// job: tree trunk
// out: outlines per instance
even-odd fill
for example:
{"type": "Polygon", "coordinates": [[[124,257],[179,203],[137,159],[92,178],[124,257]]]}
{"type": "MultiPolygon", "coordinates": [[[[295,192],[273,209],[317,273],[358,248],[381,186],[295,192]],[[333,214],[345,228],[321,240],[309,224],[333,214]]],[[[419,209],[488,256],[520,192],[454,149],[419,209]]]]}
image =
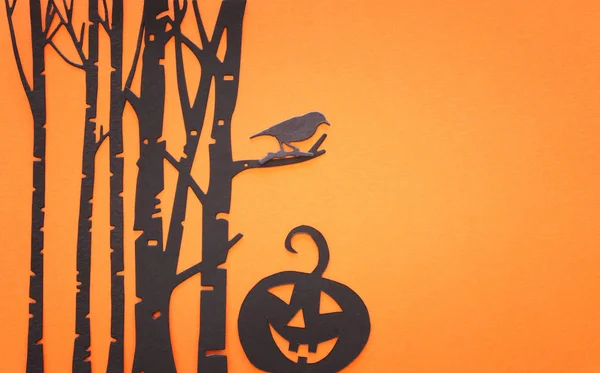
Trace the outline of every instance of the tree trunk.
{"type": "Polygon", "coordinates": [[[81,181],[80,202],[78,225],[77,256],[77,270],[78,292],[76,296],[76,337],[74,343],[73,366],[73,372],[82,373],[91,373],[91,363],[88,359],[90,355],[90,285],[91,263],[91,219],[92,215],[95,172],[95,156],[98,146],[95,133],[96,127],[98,83],[98,2],[91,0],[89,4],[89,17],[90,23],[88,29],[88,56],[83,64],[85,73],[86,95],[86,104],[82,169],[83,176],[81,181]]]}
{"type": "Polygon", "coordinates": [[[242,24],[246,0],[233,0],[223,1],[216,26],[213,35],[222,35],[224,29],[227,30],[227,48],[222,67],[215,76],[215,113],[212,128],[212,138],[216,141],[209,146],[210,182],[203,207],[203,235],[202,260],[205,265],[202,274],[202,286],[209,288],[201,290],[200,335],[198,357],[198,372],[227,373],[227,356],[218,353],[225,351],[226,341],[225,335],[226,317],[226,269],[218,267],[225,262],[232,243],[229,239],[229,225],[227,219],[219,214],[228,214],[230,210],[233,172],[233,165],[231,143],[231,124],[237,98],[241,55],[242,24]]]}
{"type": "Polygon", "coordinates": [[[46,112],[46,98],[45,77],[43,73],[45,69],[45,60],[44,55],[45,37],[42,29],[41,18],[41,7],[40,0],[30,0],[30,13],[33,65],[33,82],[32,89],[28,95],[29,102],[33,116],[33,126],[34,146],[32,210],[31,245],[31,272],[29,290],[30,303],[29,308],[30,313],[27,352],[27,373],[42,373],[44,369],[43,348],[42,342],[43,332],[43,295],[44,261],[42,251],[44,247],[44,233],[42,229],[44,225],[45,185],[46,112]]]}
{"type": "Polygon", "coordinates": [[[167,24],[166,18],[156,18],[169,8],[167,0],[146,0],[144,9],[145,36],[145,46],[143,54],[141,94],[136,104],[140,131],[140,153],[138,178],[136,188],[136,200],[134,229],[141,232],[135,243],[136,257],[136,293],[140,300],[136,307],[136,349],[133,372],[138,373],[176,373],[170,338],[169,319],[169,303],[172,286],[172,274],[167,272],[164,265],[166,256],[163,250],[162,217],[156,216],[161,212],[157,206],[160,202],[158,196],[164,188],[164,169],[165,141],[159,141],[162,135],[165,98],[165,76],[163,64],[165,46],[169,37],[165,31],[167,24]]]}
{"type": "Polygon", "coordinates": [[[107,373],[122,373],[124,369],[124,279],[121,273],[124,269],[124,247],[123,198],[121,194],[123,190],[124,161],[122,157],[123,149],[123,136],[122,127],[123,121],[124,99],[122,83],[123,23],[123,0],[113,0],[110,35],[111,61],[112,70],[110,77],[110,113],[109,126],[110,140],[109,159],[111,176],[110,177],[110,221],[111,229],[110,233],[111,259],[111,333],[112,341],[110,346],[107,373]]]}

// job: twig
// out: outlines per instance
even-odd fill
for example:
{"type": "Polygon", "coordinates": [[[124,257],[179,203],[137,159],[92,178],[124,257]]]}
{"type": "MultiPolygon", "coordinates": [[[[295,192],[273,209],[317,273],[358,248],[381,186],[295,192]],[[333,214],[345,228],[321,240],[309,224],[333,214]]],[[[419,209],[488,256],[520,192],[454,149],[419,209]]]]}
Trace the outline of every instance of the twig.
{"type": "Polygon", "coordinates": [[[243,238],[243,234],[239,233],[231,239],[228,244],[227,251],[228,251],[243,238]]]}
{"type": "Polygon", "coordinates": [[[73,7],[73,0],[71,0],[70,5],[71,6],[67,5],[67,1],[65,0],[63,0],[63,5],[67,14],[67,18],[69,21],[70,22],[72,21],[73,7]]]}
{"type": "Polygon", "coordinates": [[[17,0],[14,0],[12,6],[10,5],[8,0],[5,0],[5,4],[7,11],[7,13],[8,17],[12,17],[12,15],[14,11],[16,6],[17,0]]]}
{"type": "Polygon", "coordinates": [[[31,93],[32,91],[25,74],[24,69],[20,55],[17,42],[16,37],[12,16],[18,0],[14,0],[12,6],[10,5],[9,0],[5,0],[5,4],[6,8],[10,34],[12,46],[18,70],[21,82],[27,94],[31,93]]]}
{"type": "Polygon", "coordinates": [[[62,24],[64,25],[69,34],[82,63],[84,63],[87,59],[83,52],[82,44],[84,36],[85,26],[85,22],[82,26],[82,29],[80,35],[80,39],[79,41],[72,26],[72,19],[73,1],[71,0],[71,7],[69,8],[66,0],[63,0],[63,3],[66,9],[67,15],[67,19],[64,18],[60,11],[56,12],[60,19],[62,24]]]}
{"type": "Polygon", "coordinates": [[[56,34],[61,28],[63,26],[62,22],[60,23],[59,23],[57,27],[53,30],[51,34],[47,36],[47,42],[52,40],[56,34]]]}
{"type": "Polygon", "coordinates": [[[45,21],[45,28],[43,31],[45,35],[48,35],[48,31],[49,32],[57,10],[56,9],[53,2],[49,1],[46,8],[45,21]]]}
{"type": "Polygon", "coordinates": [[[49,40],[48,43],[59,55],[62,59],[70,65],[80,69],[82,69],[85,67],[81,64],[78,64],[72,61],[57,48],[53,41],[49,40]]]}
{"type": "Polygon", "coordinates": [[[95,153],[97,153],[105,139],[110,136],[110,130],[105,133],[103,131],[103,127],[101,124],[100,129],[100,136],[96,143],[95,153]]]}
{"type": "Polygon", "coordinates": [[[232,169],[232,177],[234,177],[241,172],[250,169],[274,167],[286,166],[292,164],[301,163],[318,157],[325,154],[325,150],[319,148],[327,136],[327,134],[323,134],[315,144],[311,148],[308,152],[314,154],[311,156],[302,156],[298,157],[274,159],[270,160],[265,163],[261,163],[261,160],[248,160],[234,161],[232,169]]]}
{"type": "Polygon", "coordinates": [[[82,23],[81,27],[79,40],[74,42],[78,43],[78,44],[81,49],[81,45],[82,46],[85,34],[85,23],[82,23]]]}

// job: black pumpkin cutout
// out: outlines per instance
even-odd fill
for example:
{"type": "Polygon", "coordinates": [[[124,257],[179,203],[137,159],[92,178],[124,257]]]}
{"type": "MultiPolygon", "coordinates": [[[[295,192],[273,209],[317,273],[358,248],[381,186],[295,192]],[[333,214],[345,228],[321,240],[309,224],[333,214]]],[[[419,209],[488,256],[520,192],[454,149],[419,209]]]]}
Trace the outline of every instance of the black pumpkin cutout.
{"type": "Polygon", "coordinates": [[[329,261],[329,250],[325,239],[321,233],[312,227],[303,225],[293,229],[286,238],[285,246],[288,251],[296,253],[291,244],[292,237],[300,232],[309,234],[319,249],[319,262],[312,274],[292,271],[278,273],[261,280],[247,295],[241,307],[238,322],[238,331],[242,346],[250,362],[257,368],[270,373],[335,373],[349,365],[360,353],[366,344],[370,333],[370,320],[366,306],[359,296],[347,286],[322,277],[329,261]],[[271,328],[289,343],[289,351],[297,352],[300,345],[308,345],[309,352],[316,352],[319,344],[337,338],[336,344],[326,357],[315,363],[308,363],[305,357],[299,357],[297,362],[288,359],[278,347],[271,332],[271,328]],[[320,314],[321,291],[325,293],[339,305],[341,312],[320,314]],[[293,285],[294,289],[289,305],[268,290],[282,285],[293,285]],[[302,328],[288,325],[301,310],[303,314],[305,326],[302,328]]]}

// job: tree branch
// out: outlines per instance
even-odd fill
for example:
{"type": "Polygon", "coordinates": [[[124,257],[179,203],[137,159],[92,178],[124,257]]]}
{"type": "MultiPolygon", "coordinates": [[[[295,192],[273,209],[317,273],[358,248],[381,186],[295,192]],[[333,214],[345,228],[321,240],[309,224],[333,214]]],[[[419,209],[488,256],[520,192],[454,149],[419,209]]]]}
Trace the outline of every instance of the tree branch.
{"type": "Polygon", "coordinates": [[[101,17],[100,16],[98,22],[109,36],[110,38],[111,31],[112,31],[110,26],[108,22],[104,19],[101,17]]]}
{"type": "Polygon", "coordinates": [[[132,65],[125,83],[124,91],[126,92],[128,91],[133,94],[130,90],[137,68],[137,66],[141,52],[141,45],[143,40],[143,36],[145,27],[143,17],[139,29],[138,38],[136,44],[136,48],[132,65]]]}
{"type": "Polygon", "coordinates": [[[174,6],[174,17],[176,18],[173,20],[179,23],[179,26],[183,20],[184,17],[188,7],[188,0],[183,0],[183,4],[182,8],[179,4],[179,0],[173,0],[174,6]]]}
{"type": "Polygon", "coordinates": [[[216,23],[214,28],[213,35],[209,43],[209,45],[205,45],[204,48],[206,50],[210,50],[215,54],[221,42],[222,37],[228,21],[227,18],[227,12],[223,10],[227,6],[225,1],[223,1],[220,8],[216,23]]]}
{"type": "Polygon", "coordinates": [[[96,141],[96,145],[95,152],[97,152],[106,138],[110,136],[110,131],[107,131],[105,134],[103,131],[103,126],[100,126],[100,136],[98,140],[96,141]]]}
{"type": "MultiPolygon", "coordinates": [[[[175,19],[173,23],[173,27],[175,36],[175,48],[176,68],[177,84],[180,101],[180,103],[184,118],[186,118],[190,108],[190,103],[184,66],[182,48],[182,42],[181,23],[185,14],[185,9],[187,9],[187,1],[184,1],[184,9],[179,8],[179,0],[174,0],[175,8],[175,19]]],[[[186,132],[189,132],[189,128],[186,128],[186,132]]],[[[187,124],[187,121],[183,121],[187,124]]]]}
{"type": "MultiPolygon", "coordinates": [[[[59,17],[62,23],[65,27],[83,64],[87,59],[83,52],[82,44],[84,36],[85,28],[85,23],[82,24],[82,28],[80,34],[80,39],[78,39],[75,33],[72,23],[73,1],[71,0],[71,6],[69,7],[66,0],[62,0],[64,5],[67,13],[67,20],[58,10],[56,13],[59,17]]],[[[53,2],[55,0],[50,0],[53,2]]],[[[53,6],[56,7],[56,5],[53,6]]]]}
{"type": "MultiPolygon", "coordinates": [[[[70,5],[70,6],[68,5],[66,0],[63,0],[63,5],[67,14],[67,18],[69,21],[70,22],[72,21],[73,7],[73,0],[71,0],[70,5]]],[[[54,2],[53,0],[52,2],[54,2]]]]}
{"type": "Polygon", "coordinates": [[[319,148],[327,136],[327,134],[323,134],[315,144],[311,148],[308,152],[314,154],[311,156],[298,156],[286,158],[273,159],[261,164],[261,160],[241,160],[233,162],[232,171],[232,177],[234,177],[238,174],[246,170],[260,168],[278,167],[283,166],[305,162],[323,155],[326,151],[323,149],[319,150],[319,148]]]}
{"type": "Polygon", "coordinates": [[[140,103],[139,105],[140,98],[133,93],[129,88],[125,88],[123,91],[124,96],[126,101],[129,102],[132,107],[137,115],[139,115],[139,109],[140,103]]]}
{"type": "Polygon", "coordinates": [[[61,28],[63,26],[62,22],[60,23],[59,23],[57,27],[48,35],[46,39],[47,39],[47,43],[52,40],[57,33],[61,28]]]}
{"type": "MultiPolygon", "coordinates": [[[[209,266],[208,263],[200,262],[185,270],[176,275],[174,281],[173,286],[173,290],[175,288],[190,278],[197,274],[202,272],[206,267],[210,268],[214,268],[214,265],[209,266]]],[[[229,251],[236,244],[240,241],[244,234],[238,233],[235,237],[228,241],[228,244],[226,250],[229,251]]]]}
{"type": "Polygon", "coordinates": [[[203,61],[204,62],[212,63],[215,67],[221,65],[221,62],[216,55],[198,47],[196,44],[187,37],[181,33],[180,38],[184,45],[189,48],[201,65],[203,61]]]}
{"type": "Polygon", "coordinates": [[[107,0],[102,0],[104,14],[104,18],[100,17],[97,17],[100,19],[100,23],[108,34],[110,35],[111,31],[109,15],[107,0]]]}
{"type": "Polygon", "coordinates": [[[5,3],[10,34],[13,52],[16,62],[21,82],[27,94],[31,93],[32,90],[27,80],[26,76],[20,55],[16,38],[16,35],[12,16],[18,0],[14,0],[12,6],[10,5],[9,0],[5,0],[5,3]]]}
{"type": "MultiPolygon", "coordinates": [[[[82,23],[80,33],[79,39],[78,41],[75,37],[74,43],[77,45],[82,49],[83,42],[85,34],[85,23],[82,23]]],[[[83,52],[81,52],[82,54],[83,57],[83,52]]]]}
{"type": "Polygon", "coordinates": [[[47,36],[57,11],[55,6],[53,2],[49,1],[47,4],[45,16],[45,27],[43,31],[45,36],[47,36]]]}
{"type": "Polygon", "coordinates": [[[173,282],[172,289],[174,289],[190,278],[197,274],[202,272],[203,271],[206,264],[202,262],[200,262],[183,271],[176,275],[173,282]]]}
{"type": "Polygon", "coordinates": [[[193,0],[192,2],[197,25],[199,32],[202,44],[203,49],[207,47],[209,43],[208,37],[204,26],[201,17],[197,0],[193,0]]]}
{"type": "Polygon", "coordinates": [[[14,12],[16,6],[17,0],[14,0],[12,5],[11,6],[8,0],[5,0],[5,4],[7,12],[8,17],[12,17],[12,15],[14,12]]]}
{"type": "Polygon", "coordinates": [[[80,69],[83,69],[83,65],[79,64],[76,63],[72,61],[57,48],[53,41],[49,40],[48,43],[59,55],[62,59],[70,65],[80,69]]]}
{"type": "Polygon", "coordinates": [[[228,251],[243,238],[243,234],[239,233],[230,240],[229,241],[228,245],[227,250],[228,251]]]}
{"type": "Polygon", "coordinates": [[[191,175],[189,171],[186,170],[181,167],[179,162],[167,151],[165,151],[165,158],[169,163],[175,167],[177,171],[188,179],[188,186],[190,187],[201,203],[204,203],[206,195],[205,193],[197,183],[191,175]]]}

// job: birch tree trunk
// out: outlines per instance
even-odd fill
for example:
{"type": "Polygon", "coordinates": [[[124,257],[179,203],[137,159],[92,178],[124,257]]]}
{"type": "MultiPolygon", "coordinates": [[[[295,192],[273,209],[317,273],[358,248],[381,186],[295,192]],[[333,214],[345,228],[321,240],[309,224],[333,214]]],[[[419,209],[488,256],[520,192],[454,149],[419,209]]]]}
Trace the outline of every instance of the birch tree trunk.
{"type": "Polygon", "coordinates": [[[123,0],[113,0],[112,6],[111,27],[109,32],[111,57],[110,92],[109,132],[110,136],[109,163],[110,171],[110,221],[111,229],[110,233],[111,261],[111,335],[112,341],[110,345],[107,373],[122,373],[124,369],[124,278],[121,273],[124,269],[124,236],[123,199],[122,194],[124,185],[123,177],[124,173],[123,146],[123,129],[122,131],[124,106],[123,83],[123,64],[122,60],[123,50],[123,0]]]}
{"type": "Polygon", "coordinates": [[[163,63],[165,47],[169,37],[166,31],[167,18],[158,16],[169,9],[168,0],[147,0],[144,5],[145,45],[142,57],[142,77],[140,98],[136,99],[134,104],[139,120],[140,157],[138,163],[139,170],[136,188],[135,216],[134,229],[140,233],[135,243],[136,259],[136,292],[140,301],[136,305],[136,348],[133,372],[138,373],[176,373],[170,338],[169,319],[169,302],[171,291],[170,274],[165,271],[165,257],[162,227],[158,196],[164,188],[164,157],[166,150],[165,141],[159,141],[162,135],[164,115],[165,93],[165,75],[163,63]]]}
{"type": "Polygon", "coordinates": [[[88,27],[88,56],[83,62],[86,89],[85,98],[87,106],[85,112],[84,135],[82,166],[82,176],[80,191],[80,201],[78,222],[77,255],[76,263],[77,269],[78,291],[76,297],[76,321],[73,360],[73,372],[82,373],[91,373],[90,350],[90,286],[91,264],[91,237],[94,184],[95,176],[95,156],[100,143],[96,141],[96,126],[98,86],[98,3],[94,0],[90,0],[88,9],[90,23],[88,27]]]}

